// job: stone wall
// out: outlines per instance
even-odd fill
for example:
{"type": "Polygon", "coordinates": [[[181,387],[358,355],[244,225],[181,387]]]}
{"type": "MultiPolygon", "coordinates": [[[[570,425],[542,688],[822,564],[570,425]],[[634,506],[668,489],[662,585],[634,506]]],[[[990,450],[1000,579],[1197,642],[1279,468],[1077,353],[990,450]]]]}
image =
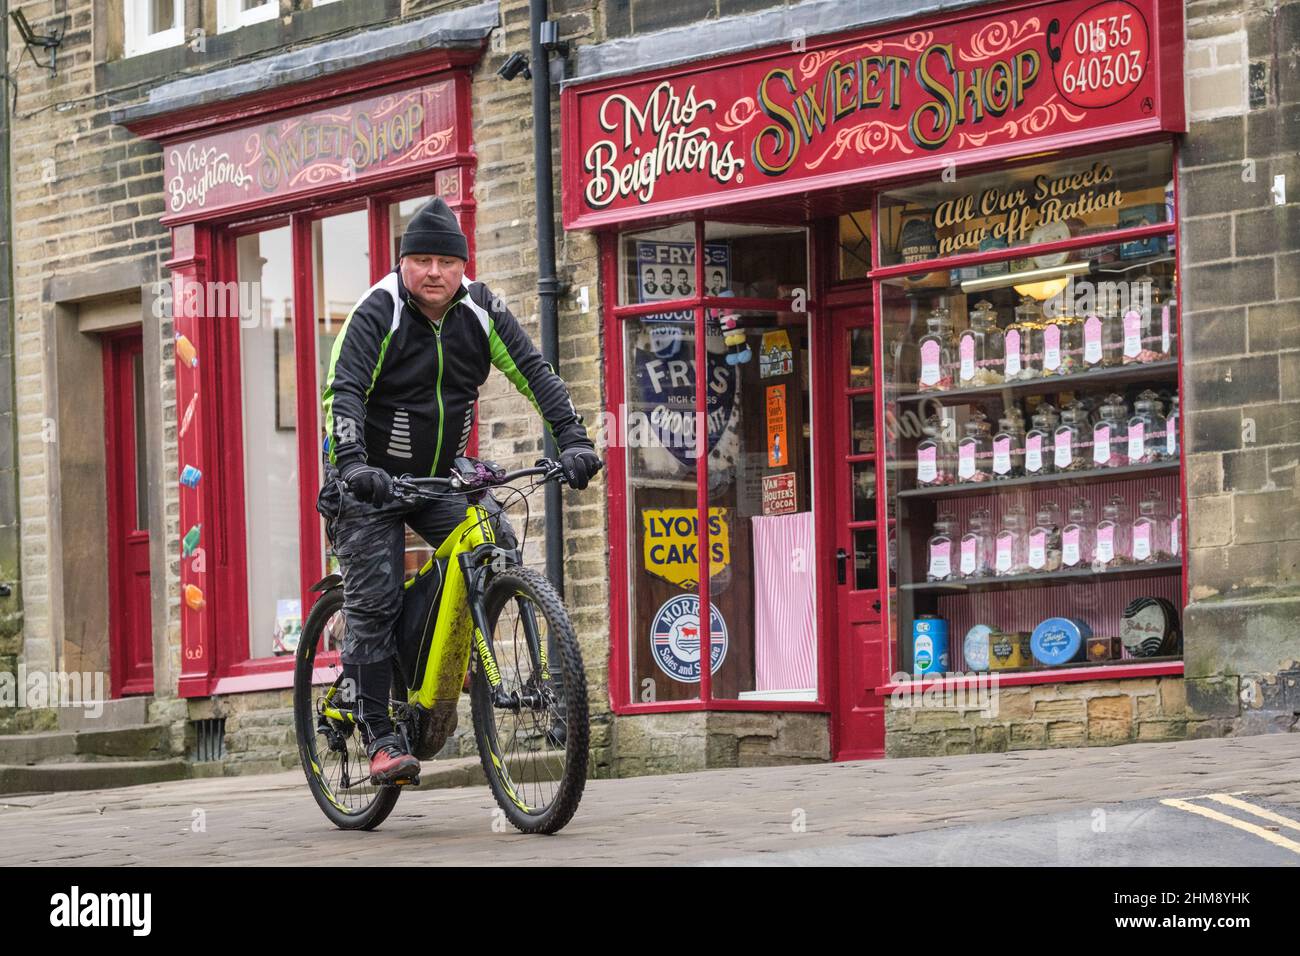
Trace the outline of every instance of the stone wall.
{"type": "Polygon", "coordinates": [[[824,762],[830,759],[828,716],[822,713],[772,712],[690,711],[617,717],[614,773],[618,776],[675,773],[721,768],[783,765],[824,762]]]}
{"type": "Polygon", "coordinates": [[[1219,735],[1216,722],[1188,714],[1182,677],[1165,677],[991,688],[988,700],[909,699],[901,695],[886,705],[886,750],[889,757],[924,756],[1103,745],[1181,739],[1187,736],[1219,735]]]}
{"type": "Polygon", "coordinates": [[[1300,485],[1296,480],[1300,454],[1300,3],[1290,0],[1205,1],[1186,4],[1189,130],[1180,159],[1185,370],[1190,604],[1185,613],[1187,698],[1192,712],[1211,720],[1226,734],[1295,729],[1300,706],[1300,485]],[[1271,190],[1276,176],[1286,176],[1285,204],[1276,204],[1271,190]]]}

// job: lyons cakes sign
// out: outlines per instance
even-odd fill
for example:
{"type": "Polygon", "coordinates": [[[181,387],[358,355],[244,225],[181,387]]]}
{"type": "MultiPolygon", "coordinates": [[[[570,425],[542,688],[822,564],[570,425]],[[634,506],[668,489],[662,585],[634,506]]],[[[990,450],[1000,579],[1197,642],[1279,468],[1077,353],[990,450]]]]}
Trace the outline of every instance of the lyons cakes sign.
{"type": "Polygon", "coordinates": [[[1147,132],[1182,130],[1181,10],[1168,0],[1074,0],[1070,2],[1007,5],[1002,10],[827,43],[797,41],[746,59],[677,67],[654,76],[569,86],[564,92],[565,226],[583,227],[849,183],[933,171],[955,162],[968,163],[1147,132]]]}

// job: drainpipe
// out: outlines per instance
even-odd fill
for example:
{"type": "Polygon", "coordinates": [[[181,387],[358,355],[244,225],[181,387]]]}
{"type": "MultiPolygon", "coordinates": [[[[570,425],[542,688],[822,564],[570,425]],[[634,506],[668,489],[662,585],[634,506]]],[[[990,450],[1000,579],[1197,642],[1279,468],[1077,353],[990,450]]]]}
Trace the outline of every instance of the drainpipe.
{"type": "MultiPolygon", "coordinates": [[[[556,274],[553,185],[549,54],[559,44],[543,43],[543,24],[547,23],[547,0],[530,0],[530,19],[536,215],[538,242],[538,284],[541,349],[544,360],[559,372],[557,305],[559,284],[556,274]]],[[[562,498],[560,485],[551,481],[544,488],[546,569],[548,577],[563,598],[564,592],[562,517],[562,498]]],[[[544,454],[551,459],[559,456],[556,445],[548,429],[545,436],[544,454]]]]}
{"type": "MultiPolygon", "coordinates": [[[[10,428],[0,431],[0,442],[8,442],[14,450],[12,471],[0,472],[0,497],[12,506],[12,515],[18,515],[17,488],[18,473],[16,395],[16,334],[13,303],[11,172],[10,149],[11,127],[10,105],[13,101],[12,79],[6,78],[0,85],[0,162],[0,334],[7,339],[10,361],[9,375],[0,379],[0,388],[6,395],[5,407],[10,411],[10,428]]],[[[14,547],[13,581],[0,581],[0,646],[21,633],[22,621],[19,591],[21,569],[18,554],[18,525],[16,516],[13,525],[2,530],[10,534],[14,547]]],[[[9,7],[7,0],[0,0],[0,63],[8,63],[9,7]]],[[[20,642],[16,653],[21,657],[25,651],[20,642]]]]}

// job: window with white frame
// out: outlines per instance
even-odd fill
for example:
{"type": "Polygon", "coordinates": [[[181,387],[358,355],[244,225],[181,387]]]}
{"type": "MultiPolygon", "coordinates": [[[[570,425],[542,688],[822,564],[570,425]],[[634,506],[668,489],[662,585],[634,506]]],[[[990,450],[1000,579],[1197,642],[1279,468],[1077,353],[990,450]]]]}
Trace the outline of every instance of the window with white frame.
{"type": "Polygon", "coordinates": [[[280,8],[279,0],[218,0],[218,33],[224,33],[246,26],[272,19],[278,16],[280,8]]]}
{"type": "Polygon", "coordinates": [[[182,44],[184,40],[183,0],[124,0],[124,56],[134,56],[182,44]]]}

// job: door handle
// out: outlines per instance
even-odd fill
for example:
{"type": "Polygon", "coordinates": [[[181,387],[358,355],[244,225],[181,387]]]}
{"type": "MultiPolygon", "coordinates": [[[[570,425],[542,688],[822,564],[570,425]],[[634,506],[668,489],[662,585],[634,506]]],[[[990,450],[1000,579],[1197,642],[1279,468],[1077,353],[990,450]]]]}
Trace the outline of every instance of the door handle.
{"type": "Polygon", "coordinates": [[[872,602],[872,607],[874,611],[879,612],[881,609],[881,602],[879,597],[872,602]]]}
{"type": "Polygon", "coordinates": [[[838,584],[842,585],[846,583],[847,557],[847,553],[844,548],[839,548],[836,553],[837,571],[837,576],[838,584]]]}

